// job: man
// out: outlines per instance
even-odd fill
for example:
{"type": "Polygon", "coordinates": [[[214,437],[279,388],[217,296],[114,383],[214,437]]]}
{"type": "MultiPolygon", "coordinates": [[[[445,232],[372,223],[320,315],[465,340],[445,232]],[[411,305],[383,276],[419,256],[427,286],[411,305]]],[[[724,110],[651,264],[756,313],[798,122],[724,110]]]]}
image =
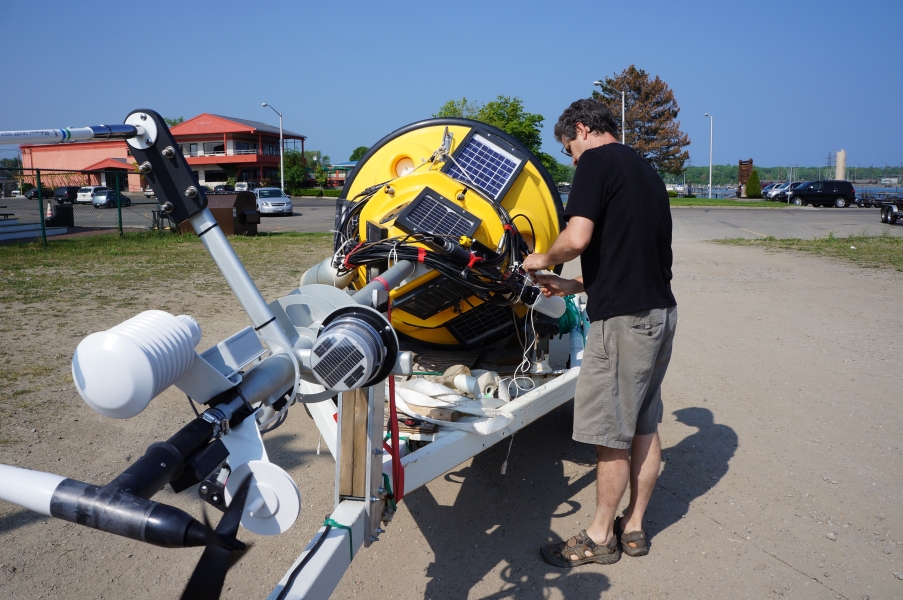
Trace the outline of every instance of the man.
{"type": "Polygon", "coordinates": [[[573,439],[597,446],[597,508],[592,522],[585,530],[565,542],[544,546],[541,550],[545,561],[564,568],[588,563],[611,564],[619,560],[621,551],[633,557],[649,553],[642,522],[660,470],[661,451],[657,428],[662,416],[661,385],[670,359],[677,318],[676,303],[670,288],[672,258],[670,205],[665,185],[654,169],[632,149],[618,142],[615,118],[605,104],[590,99],[575,101],[561,116],[553,131],[577,167],[565,212],[568,224],[546,254],[536,253],[527,256],[523,267],[530,273],[580,257],[582,276],[570,281],[554,275],[534,275],[545,295],[563,295],[587,292],[587,311],[591,324],[575,394],[573,439]],[[621,518],[615,519],[616,511],[630,481],[630,501],[621,518]]]}

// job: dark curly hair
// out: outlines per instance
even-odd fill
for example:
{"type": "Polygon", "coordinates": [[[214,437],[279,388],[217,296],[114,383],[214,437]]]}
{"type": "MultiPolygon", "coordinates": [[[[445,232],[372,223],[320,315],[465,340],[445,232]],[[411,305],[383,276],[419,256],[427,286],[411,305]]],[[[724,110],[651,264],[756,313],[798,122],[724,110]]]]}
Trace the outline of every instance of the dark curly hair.
{"type": "Polygon", "coordinates": [[[574,102],[563,112],[554,128],[554,135],[559,142],[563,138],[567,141],[577,138],[576,126],[580,122],[592,132],[603,133],[607,132],[617,138],[618,132],[618,125],[612,112],[605,104],[593,99],[582,99],[574,102]]]}

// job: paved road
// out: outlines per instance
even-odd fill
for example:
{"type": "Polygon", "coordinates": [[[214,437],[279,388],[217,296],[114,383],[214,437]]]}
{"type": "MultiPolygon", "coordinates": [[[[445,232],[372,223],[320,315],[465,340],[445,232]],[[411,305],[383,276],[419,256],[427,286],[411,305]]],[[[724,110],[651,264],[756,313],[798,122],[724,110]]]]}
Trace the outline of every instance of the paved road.
{"type": "MultiPolygon", "coordinates": [[[[672,209],[673,229],[675,242],[739,237],[752,238],[771,236],[782,238],[796,237],[803,238],[825,237],[831,231],[837,236],[866,233],[874,235],[887,231],[894,235],[903,236],[903,226],[881,224],[879,209],[854,207],[844,209],[807,207],[787,209],[679,208],[672,209]]],[[[295,214],[291,217],[263,217],[258,230],[262,232],[296,231],[301,232],[325,232],[331,230],[334,224],[334,200],[330,199],[294,198],[295,214]]]]}
{"type": "Polygon", "coordinates": [[[830,231],[837,237],[864,233],[875,236],[887,230],[892,235],[903,236],[903,226],[881,224],[879,209],[854,207],[842,209],[831,208],[755,209],[711,208],[672,208],[674,242],[729,238],[759,238],[769,236],[780,238],[802,238],[809,239],[827,236],[830,231]]]}
{"type": "MultiPolygon", "coordinates": [[[[742,237],[755,238],[770,236],[781,238],[813,238],[826,236],[831,231],[837,236],[866,233],[875,236],[887,230],[891,235],[903,236],[903,225],[888,225],[880,223],[879,209],[854,207],[845,209],[800,207],[786,209],[776,208],[699,208],[672,208],[674,242],[742,237]]],[[[297,198],[293,198],[294,212],[290,217],[262,216],[258,232],[329,232],[334,226],[335,200],[331,198],[297,198]]],[[[116,211],[109,209],[96,210],[90,205],[75,205],[75,224],[81,227],[117,227],[116,211]]],[[[149,228],[151,221],[151,211],[158,206],[155,201],[135,195],[132,206],[123,208],[123,227],[149,228]]],[[[37,218],[36,202],[19,199],[2,199],[0,205],[8,205],[6,212],[15,212],[22,222],[35,222],[37,218]]]]}
{"type": "Polygon", "coordinates": [[[304,233],[327,232],[333,229],[335,216],[335,198],[328,198],[296,197],[292,199],[294,210],[293,215],[289,217],[278,216],[262,216],[258,229],[258,233],[273,232],[299,232],[304,233]]]}

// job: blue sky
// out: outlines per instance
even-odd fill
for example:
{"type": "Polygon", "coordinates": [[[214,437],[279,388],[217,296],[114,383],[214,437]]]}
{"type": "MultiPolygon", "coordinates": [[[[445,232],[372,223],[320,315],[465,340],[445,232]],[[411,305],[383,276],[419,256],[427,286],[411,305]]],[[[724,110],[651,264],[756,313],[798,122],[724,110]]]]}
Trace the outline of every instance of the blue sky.
{"type": "Polygon", "coordinates": [[[845,147],[849,165],[903,164],[903,75],[899,58],[903,55],[903,3],[899,0],[851,2],[822,1],[744,2],[505,2],[462,0],[454,2],[160,2],[20,1],[3,2],[4,76],[0,93],[0,130],[87,125],[120,121],[134,108],[151,108],[169,117],[214,113],[279,124],[275,114],[260,105],[265,100],[285,114],[284,128],[308,135],[308,148],[320,149],[339,163],[358,145],[370,145],[400,126],[430,116],[449,98],[487,102],[499,95],[520,96],[528,111],[545,116],[544,150],[560,156],[551,129],[563,109],[573,100],[590,95],[593,81],[634,64],[669,83],[679,104],[681,128],[691,137],[691,165],[708,165],[710,112],[714,117],[714,163],[725,164],[752,157],[761,166],[825,164],[829,152],[845,147]]]}

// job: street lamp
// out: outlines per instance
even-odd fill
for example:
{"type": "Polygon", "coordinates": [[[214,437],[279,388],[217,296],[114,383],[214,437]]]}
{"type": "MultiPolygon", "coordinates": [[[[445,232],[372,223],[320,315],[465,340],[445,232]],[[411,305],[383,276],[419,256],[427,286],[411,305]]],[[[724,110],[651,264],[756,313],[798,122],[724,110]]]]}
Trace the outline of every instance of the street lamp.
{"type": "Polygon", "coordinates": [[[622,120],[621,124],[622,134],[622,144],[626,144],[625,139],[626,123],[625,118],[626,112],[625,108],[626,108],[625,92],[612,87],[613,86],[608,86],[601,80],[597,80],[592,84],[600,87],[603,91],[607,88],[620,93],[622,97],[622,120]]]}
{"type": "Polygon", "coordinates": [[[280,142],[279,150],[280,150],[281,183],[280,188],[284,191],[285,184],[284,175],[284,158],[283,154],[284,150],[283,145],[283,129],[282,125],[283,115],[273,107],[265,102],[263,102],[261,107],[269,107],[279,116],[280,142]]]}
{"type": "Polygon", "coordinates": [[[709,193],[708,198],[711,199],[712,197],[712,158],[713,136],[713,117],[708,112],[703,115],[710,118],[710,149],[709,172],[709,193]]]}

